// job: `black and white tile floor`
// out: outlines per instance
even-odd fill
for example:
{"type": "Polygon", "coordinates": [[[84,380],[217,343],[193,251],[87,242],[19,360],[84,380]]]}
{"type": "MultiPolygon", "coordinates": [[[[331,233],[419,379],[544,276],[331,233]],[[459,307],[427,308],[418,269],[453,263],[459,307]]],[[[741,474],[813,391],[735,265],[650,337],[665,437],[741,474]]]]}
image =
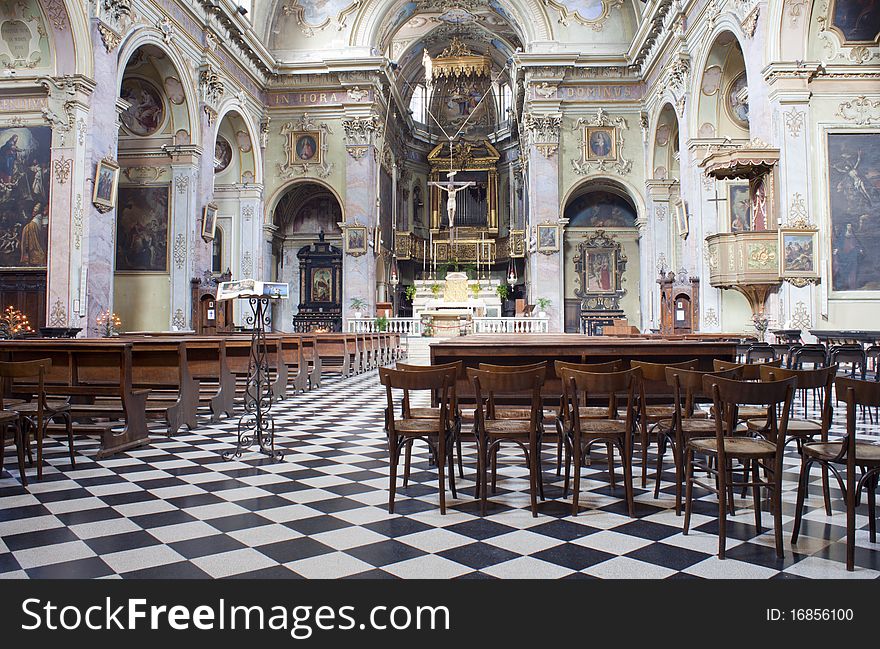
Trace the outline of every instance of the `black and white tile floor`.
{"type": "MultiPolygon", "coordinates": [[[[0,578],[218,578],[429,578],[880,578],[880,544],[869,544],[865,505],[859,510],[855,573],[845,572],[845,517],[840,499],[834,499],[835,515],[825,516],[816,473],[799,544],[790,545],[799,459],[793,454],[786,461],[784,515],[786,558],[779,562],[773,548],[772,519],[765,512],[765,532],[757,536],[749,500],[738,501],[738,513],[729,524],[728,560],[717,560],[717,504],[708,493],[697,503],[689,536],[682,535],[682,519],[672,511],[674,490],[667,472],[660,499],[636,487],[637,519],[627,517],[620,486],[615,494],[609,488],[603,460],[584,470],[581,514],[572,518],[553,469],[556,453],[545,456],[546,497],[537,519],[530,515],[527,476],[513,452],[501,466],[498,490],[484,519],[473,499],[473,445],[465,437],[465,477],[447,515],[439,515],[436,476],[423,447],[417,447],[410,487],[399,489],[395,515],[387,513],[388,466],[382,420],[384,394],[375,372],[343,381],[327,381],[322,389],[283,401],[274,408],[284,460],[276,464],[253,452],[228,463],[219,456],[235,441],[235,419],[170,438],[157,435],[149,447],[97,461],[95,442],[77,438],[77,466],[72,470],[64,447],[53,440],[47,445],[44,478],[21,488],[11,448],[0,481],[0,578]]],[[[863,432],[878,435],[877,425],[863,424],[863,432]]]]}

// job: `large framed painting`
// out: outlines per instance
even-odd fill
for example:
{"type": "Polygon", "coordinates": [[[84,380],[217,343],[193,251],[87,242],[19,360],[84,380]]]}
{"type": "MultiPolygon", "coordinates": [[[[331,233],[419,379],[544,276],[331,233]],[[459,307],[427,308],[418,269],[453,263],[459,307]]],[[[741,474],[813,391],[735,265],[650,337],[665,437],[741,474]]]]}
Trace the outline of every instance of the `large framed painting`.
{"type": "Polygon", "coordinates": [[[838,32],[845,43],[850,44],[856,43],[873,44],[880,38],[880,3],[875,0],[832,0],[831,16],[832,30],[838,32]]]}
{"type": "Polygon", "coordinates": [[[311,302],[330,303],[334,302],[333,289],[333,269],[330,267],[311,268],[311,302]]]}
{"type": "Polygon", "coordinates": [[[608,248],[588,249],[585,255],[586,281],[586,290],[593,293],[613,293],[617,288],[615,284],[616,270],[616,259],[615,250],[608,248]]]}
{"type": "Polygon", "coordinates": [[[293,163],[321,163],[321,152],[320,145],[321,131],[309,131],[307,132],[299,132],[294,134],[294,145],[292,151],[293,163]]]}
{"type": "Polygon", "coordinates": [[[142,137],[151,135],[159,131],[165,120],[165,107],[161,91],[148,80],[137,77],[128,77],[122,82],[121,98],[130,104],[129,108],[121,114],[121,120],[125,128],[133,134],[142,137]]]}
{"type": "Polygon", "coordinates": [[[880,132],[871,133],[833,132],[827,135],[828,189],[831,232],[832,289],[836,291],[869,291],[880,290],[880,255],[876,254],[880,247],[880,221],[877,217],[877,206],[880,202],[880,132]]]}
{"type": "Polygon", "coordinates": [[[119,190],[119,207],[117,211],[116,250],[116,271],[122,273],[168,273],[170,186],[121,186],[119,190]]]}
{"type": "Polygon", "coordinates": [[[201,236],[206,241],[210,241],[214,239],[217,227],[218,208],[216,204],[212,203],[208,203],[203,209],[202,222],[202,229],[201,236]]]}
{"type": "Polygon", "coordinates": [[[0,268],[43,268],[47,266],[48,254],[50,199],[49,188],[50,182],[51,128],[47,126],[0,128],[0,268]]]}
{"type": "Polygon", "coordinates": [[[617,160],[617,146],[616,127],[596,126],[587,126],[584,139],[585,145],[585,160],[617,160]]]}
{"type": "Polygon", "coordinates": [[[818,263],[817,259],[818,241],[818,230],[790,229],[779,229],[779,249],[781,253],[779,257],[780,268],[779,273],[782,278],[818,279],[818,263]]]}
{"type": "Polygon", "coordinates": [[[749,184],[746,180],[745,182],[732,182],[727,185],[727,201],[730,232],[743,232],[752,230],[751,205],[749,189],[749,184]]]}

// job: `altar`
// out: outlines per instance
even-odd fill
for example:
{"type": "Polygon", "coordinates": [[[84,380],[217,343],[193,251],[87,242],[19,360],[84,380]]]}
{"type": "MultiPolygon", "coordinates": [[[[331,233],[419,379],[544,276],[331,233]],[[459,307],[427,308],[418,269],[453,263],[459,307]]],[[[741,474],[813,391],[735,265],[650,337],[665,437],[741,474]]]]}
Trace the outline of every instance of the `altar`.
{"type": "Polygon", "coordinates": [[[465,272],[449,272],[444,281],[430,280],[416,281],[416,294],[413,300],[413,316],[420,319],[423,328],[430,337],[444,338],[457,337],[471,329],[471,322],[474,317],[500,317],[501,301],[497,293],[498,282],[489,280],[468,280],[465,272]]]}

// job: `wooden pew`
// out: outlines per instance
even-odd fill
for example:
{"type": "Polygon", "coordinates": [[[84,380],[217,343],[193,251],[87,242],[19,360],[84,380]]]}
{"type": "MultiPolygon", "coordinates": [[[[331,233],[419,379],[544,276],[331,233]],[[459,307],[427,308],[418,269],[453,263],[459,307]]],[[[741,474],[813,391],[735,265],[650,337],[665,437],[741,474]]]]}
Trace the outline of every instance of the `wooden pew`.
{"type": "Polygon", "coordinates": [[[358,346],[358,338],[357,334],[335,333],[319,333],[311,335],[315,342],[315,348],[322,365],[322,373],[331,374],[339,374],[344,378],[360,372],[360,352],[358,346]]]}
{"type": "MultiPolygon", "coordinates": [[[[133,374],[132,343],[128,341],[97,339],[0,340],[0,358],[7,361],[22,361],[49,358],[53,364],[46,378],[46,394],[69,397],[76,432],[99,436],[101,443],[98,459],[149,443],[149,433],[146,423],[146,404],[149,390],[133,388],[133,374]],[[119,398],[121,405],[121,421],[94,421],[107,418],[108,413],[96,413],[94,406],[96,399],[119,398]]],[[[31,396],[35,388],[32,383],[18,383],[19,394],[31,396]]]]}
{"type": "MultiPolygon", "coordinates": [[[[199,398],[199,382],[191,375],[187,358],[187,341],[177,338],[126,337],[132,344],[132,384],[134,388],[145,388],[150,390],[147,406],[147,414],[159,414],[166,422],[168,436],[176,434],[184,424],[191,430],[198,426],[197,414],[199,398]]],[[[112,412],[113,404],[109,403],[104,406],[108,412],[112,412]]]]}
{"type": "Polygon", "coordinates": [[[298,334],[280,333],[281,343],[281,357],[283,362],[287,367],[289,387],[296,391],[300,391],[304,392],[309,389],[309,368],[305,356],[303,348],[303,337],[298,334]]]}
{"type": "Polygon", "coordinates": [[[235,377],[230,370],[226,358],[226,340],[222,337],[193,337],[187,339],[187,358],[190,374],[200,382],[200,401],[207,403],[211,413],[211,421],[216,423],[224,416],[232,416],[235,405],[235,377]]]}
{"type": "Polygon", "coordinates": [[[315,389],[320,388],[323,368],[323,362],[317,347],[317,338],[313,335],[303,335],[301,342],[303,350],[303,356],[308,368],[308,377],[309,389],[315,389]]]}

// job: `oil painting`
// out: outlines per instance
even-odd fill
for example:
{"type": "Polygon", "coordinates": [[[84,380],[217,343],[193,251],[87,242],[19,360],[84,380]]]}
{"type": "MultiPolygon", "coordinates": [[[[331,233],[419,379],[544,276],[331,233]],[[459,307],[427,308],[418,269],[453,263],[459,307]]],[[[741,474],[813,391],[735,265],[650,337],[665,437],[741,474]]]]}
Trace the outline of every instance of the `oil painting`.
{"type": "Polygon", "coordinates": [[[143,79],[135,77],[128,77],[123,81],[121,91],[121,98],[130,104],[129,108],[121,114],[121,120],[126,129],[137,136],[148,136],[157,132],[164,121],[165,109],[160,91],[151,83],[143,79]]]}
{"type": "Polygon", "coordinates": [[[168,240],[169,198],[170,188],[166,186],[120,186],[119,191],[119,207],[117,211],[116,272],[134,272],[163,273],[168,271],[168,240]]]}
{"type": "Polygon", "coordinates": [[[50,160],[51,154],[51,128],[44,126],[32,127],[0,128],[0,267],[46,267],[48,250],[50,160]]]}
{"type": "Polygon", "coordinates": [[[727,185],[727,199],[729,215],[730,232],[744,232],[752,230],[751,207],[748,182],[734,182],[727,185]]]}
{"type": "Polygon", "coordinates": [[[586,266],[587,273],[586,292],[613,293],[616,289],[615,282],[616,272],[614,251],[610,250],[591,250],[587,253],[586,266]]]}
{"type": "Polygon", "coordinates": [[[781,251],[780,260],[780,276],[785,277],[792,277],[813,278],[818,277],[816,258],[818,230],[811,230],[781,229],[779,233],[779,247],[781,251]]]}
{"type": "Polygon", "coordinates": [[[564,211],[564,217],[569,220],[568,227],[604,228],[609,227],[635,227],[636,217],[636,210],[628,200],[617,194],[607,191],[599,190],[586,193],[569,202],[564,211]]]}
{"type": "Polygon", "coordinates": [[[845,42],[850,43],[858,42],[865,43],[875,42],[880,34],[880,0],[833,0],[832,19],[833,28],[843,35],[845,42]]]}
{"type": "Polygon", "coordinates": [[[880,257],[874,253],[880,248],[880,217],[876,208],[880,203],[880,133],[830,133],[827,137],[829,204],[831,231],[832,286],[835,291],[880,290],[880,257]]]}
{"type": "Polygon", "coordinates": [[[311,302],[324,302],[328,303],[333,302],[332,285],[332,268],[312,268],[311,297],[311,302]]]}

